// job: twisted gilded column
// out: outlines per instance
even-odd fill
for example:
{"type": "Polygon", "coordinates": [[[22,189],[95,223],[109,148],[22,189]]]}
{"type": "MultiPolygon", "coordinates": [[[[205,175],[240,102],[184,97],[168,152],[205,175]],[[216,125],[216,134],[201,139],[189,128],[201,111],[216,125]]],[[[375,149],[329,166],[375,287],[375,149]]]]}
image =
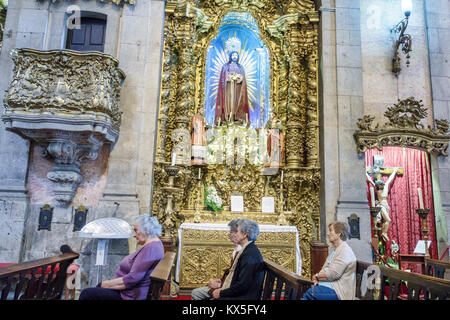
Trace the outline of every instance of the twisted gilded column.
{"type": "Polygon", "coordinates": [[[306,167],[319,167],[319,156],[318,152],[319,148],[319,133],[318,110],[318,69],[317,62],[318,64],[317,46],[314,46],[306,59],[307,61],[307,109],[306,113],[307,119],[305,139],[307,147],[306,160],[306,167]]]}
{"type": "Polygon", "coordinates": [[[304,113],[302,102],[301,83],[300,78],[302,71],[302,67],[300,63],[300,52],[299,50],[300,36],[297,23],[292,20],[287,29],[286,36],[288,44],[289,60],[288,92],[287,109],[286,138],[286,160],[287,168],[298,168],[303,166],[304,152],[304,146],[301,132],[304,125],[303,115],[304,113]]]}

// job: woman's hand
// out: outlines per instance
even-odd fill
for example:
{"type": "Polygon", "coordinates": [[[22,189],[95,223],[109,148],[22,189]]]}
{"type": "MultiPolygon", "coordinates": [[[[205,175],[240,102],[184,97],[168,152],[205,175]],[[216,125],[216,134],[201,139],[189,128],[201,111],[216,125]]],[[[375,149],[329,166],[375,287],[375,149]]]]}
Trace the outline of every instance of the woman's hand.
{"type": "Polygon", "coordinates": [[[220,297],[220,293],[221,289],[219,289],[221,288],[217,289],[212,292],[213,298],[218,299],[220,297]]]}
{"type": "Polygon", "coordinates": [[[209,287],[213,289],[216,289],[221,287],[221,280],[219,279],[211,279],[208,284],[209,287]]]}
{"type": "Polygon", "coordinates": [[[318,274],[314,274],[316,275],[313,275],[312,280],[314,284],[314,286],[316,286],[320,283],[319,282],[318,274]]]}
{"type": "Polygon", "coordinates": [[[126,287],[123,281],[123,278],[116,278],[114,279],[101,281],[101,288],[106,288],[116,290],[122,290],[126,289],[126,287]]]}

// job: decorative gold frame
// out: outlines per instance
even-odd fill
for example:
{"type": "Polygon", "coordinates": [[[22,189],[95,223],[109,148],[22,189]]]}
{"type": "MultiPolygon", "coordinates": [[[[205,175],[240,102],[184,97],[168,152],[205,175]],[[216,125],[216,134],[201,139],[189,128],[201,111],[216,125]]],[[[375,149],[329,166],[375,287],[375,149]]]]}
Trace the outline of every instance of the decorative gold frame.
{"type": "Polygon", "coordinates": [[[422,100],[418,101],[413,97],[408,98],[400,101],[384,113],[389,122],[381,126],[378,124],[373,128],[374,116],[366,115],[361,119],[358,119],[357,125],[359,129],[354,134],[357,146],[358,153],[362,153],[369,149],[376,148],[381,150],[383,146],[397,146],[421,149],[429,153],[434,153],[438,155],[448,156],[447,150],[450,138],[450,134],[448,134],[450,122],[446,119],[436,120],[436,130],[429,127],[426,130],[420,122],[427,117],[427,111],[424,107],[422,100]]]}
{"type": "MultiPolygon", "coordinates": [[[[189,129],[189,121],[198,106],[203,104],[207,47],[213,38],[217,37],[221,22],[227,13],[233,11],[245,11],[250,13],[258,24],[261,38],[268,48],[271,64],[270,68],[271,78],[270,93],[272,110],[285,127],[286,157],[283,186],[285,193],[283,200],[277,199],[278,213],[298,228],[304,276],[310,275],[310,242],[320,237],[319,199],[320,171],[318,152],[318,47],[319,13],[313,0],[285,1],[274,2],[269,0],[207,0],[203,1],[167,1],[166,8],[160,105],[159,110],[154,175],[153,212],[157,213],[160,221],[167,221],[165,209],[167,201],[163,187],[168,183],[164,167],[168,165],[173,146],[170,140],[173,131],[179,129],[189,129]]],[[[240,215],[226,211],[218,214],[223,216],[211,220],[223,222],[229,218],[244,215],[261,223],[277,222],[277,214],[271,219],[262,214],[259,202],[262,196],[277,195],[281,186],[280,169],[276,175],[266,176],[261,175],[261,167],[247,163],[243,166],[209,165],[203,169],[202,184],[195,181],[198,168],[182,165],[174,184],[183,190],[175,195],[174,214],[170,217],[173,224],[172,236],[176,236],[177,227],[184,221],[192,221],[197,208],[196,222],[211,221],[208,216],[215,215],[202,209],[202,188],[197,185],[215,185],[224,200],[228,200],[234,191],[244,196],[245,213],[240,215]],[[230,182],[238,180],[242,182],[239,188],[230,182]]]]}

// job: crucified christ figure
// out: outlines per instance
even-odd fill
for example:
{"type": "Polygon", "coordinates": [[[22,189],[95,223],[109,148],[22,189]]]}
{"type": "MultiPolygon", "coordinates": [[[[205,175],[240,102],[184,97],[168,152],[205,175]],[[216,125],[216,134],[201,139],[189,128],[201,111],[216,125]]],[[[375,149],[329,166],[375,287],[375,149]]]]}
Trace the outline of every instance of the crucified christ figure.
{"type": "Polygon", "coordinates": [[[374,182],[371,176],[370,177],[366,171],[367,180],[374,186],[376,190],[377,198],[376,205],[382,208],[377,218],[377,223],[381,223],[381,235],[385,242],[389,242],[389,238],[387,234],[391,220],[390,215],[390,208],[388,203],[387,198],[389,191],[389,185],[394,179],[396,175],[399,168],[394,168],[393,172],[390,175],[386,183],[379,179],[374,182]]]}

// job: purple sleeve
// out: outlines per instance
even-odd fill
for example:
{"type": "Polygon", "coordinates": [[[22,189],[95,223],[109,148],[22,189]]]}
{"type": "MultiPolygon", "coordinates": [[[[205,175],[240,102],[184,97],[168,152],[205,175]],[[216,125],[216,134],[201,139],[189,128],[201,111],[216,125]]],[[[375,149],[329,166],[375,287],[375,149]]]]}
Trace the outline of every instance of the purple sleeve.
{"type": "Polygon", "coordinates": [[[130,272],[123,277],[123,281],[127,289],[134,287],[138,283],[143,280],[150,270],[150,268],[154,268],[159,261],[164,257],[164,252],[163,248],[161,244],[157,242],[146,245],[144,248],[143,247],[136,257],[131,267],[130,272]]]}

